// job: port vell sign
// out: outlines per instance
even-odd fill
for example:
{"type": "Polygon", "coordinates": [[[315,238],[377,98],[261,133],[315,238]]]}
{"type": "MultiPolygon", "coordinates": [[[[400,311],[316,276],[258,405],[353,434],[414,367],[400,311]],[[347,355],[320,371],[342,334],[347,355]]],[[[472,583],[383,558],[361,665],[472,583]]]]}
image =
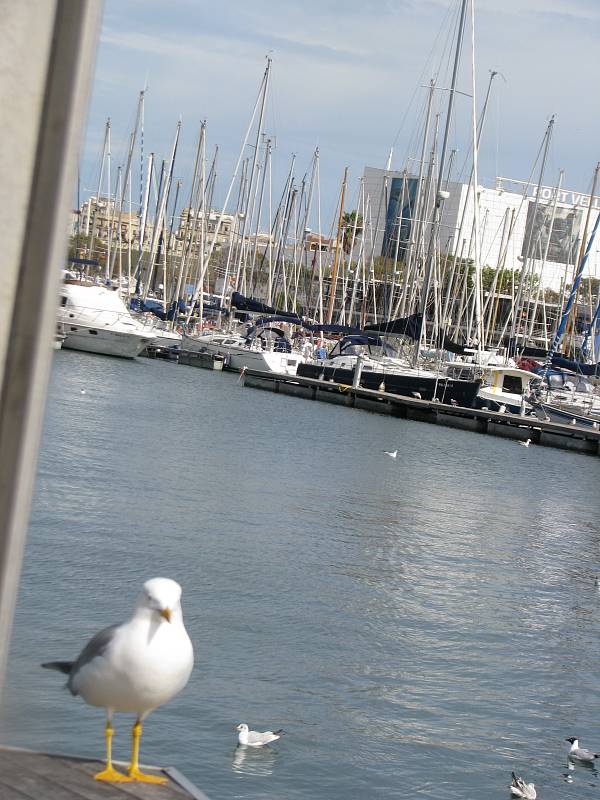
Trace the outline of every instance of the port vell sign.
{"type": "MultiPolygon", "coordinates": [[[[557,204],[565,206],[571,206],[580,208],[584,207],[587,208],[590,202],[590,195],[568,190],[559,190],[557,198],[557,204]]],[[[540,201],[549,202],[554,202],[556,192],[556,188],[546,187],[541,187],[539,194],[540,201]]],[[[534,200],[537,196],[537,186],[529,187],[528,195],[534,200]]],[[[593,202],[593,208],[600,210],[600,197],[595,196],[593,202]]]]}
{"type": "MultiPolygon", "coordinates": [[[[557,204],[561,206],[574,207],[580,209],[588,207],[590,200],[590,195],[569,190],[559,190],[557,194],[557,204]]],[[[506,184],[511,184],[520,187],[526,187],[520,189],[519,193],[524,194],[529,198],[535,200],[538,193],[538,189],[537,185],[514,179],[502,177],[496,178],[496,190],[501,191],[508,190],[506,184]]],[[[556,193],[556,187],[543,186],[540,190],[539,195],[540,202],[547,203],[553,203],[556,193]]],[[[593,202],[593,208],[600,210],[600,196],[595,195],[593,202]]]]}

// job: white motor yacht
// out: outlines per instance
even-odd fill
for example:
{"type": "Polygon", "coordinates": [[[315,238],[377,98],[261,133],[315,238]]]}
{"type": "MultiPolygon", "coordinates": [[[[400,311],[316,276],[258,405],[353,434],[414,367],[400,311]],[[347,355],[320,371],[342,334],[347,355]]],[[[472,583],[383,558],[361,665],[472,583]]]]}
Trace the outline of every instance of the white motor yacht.
{"type": "Polygon", "coordinates": [[[65,338],[62,345],[63,348],[128,358],[134,358],[150,343],[151,338],[140,324],[132,318],[123,300],[115,290],[105,286],[66,279],[62,286],[58,314],[58,320],[65,338]]]}

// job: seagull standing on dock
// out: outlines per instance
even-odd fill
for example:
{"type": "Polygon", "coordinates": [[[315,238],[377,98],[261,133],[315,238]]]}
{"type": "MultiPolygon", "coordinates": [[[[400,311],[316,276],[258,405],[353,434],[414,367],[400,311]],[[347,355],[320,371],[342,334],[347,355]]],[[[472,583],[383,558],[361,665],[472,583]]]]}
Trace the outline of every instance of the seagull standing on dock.
{"type": "Polygon", "coordinates": [[[536,800],[537,794],[534,783],[526,783],[521,777],[517,777],[514,772],[511,772],[512,780],[510,787],[510,794],[515,797],[525,798],[525,800],[536,800]]]}
{"type": "Polygon", "coordinates": [[[519,441],[518,444],[524,447],[529,447],[530,444],[532,440],[530,439],[525,440],[527,441],[519,441]]]}
{"type": "Polygon", "coordinates": [[[266,745],[274,741],[278,740],[283,733],[282,729],[274,731],[263,731],[265,732],[250,731],[247,724],[241,723],[235,728],[239,732],[238,737],[239,744],[244,746],[259,747],[266,745]]]}
{"type": "Polygon", "coordinates": [[[573,736],[564,739],[571,744],[571,747],[568,755],[571,760],[576,761],[590,765],[594,765],[594,760],[600,756],[600,754],[580,747],[578,737],[573,736]]]}
{"type": "Polygon", "coordinates": [[[68,674],[67,687],[74,696],[80,695],[86,703],[106,709],[106,768],[94,776],[98,780],[111,782],[138,781],[149,783],[166,783],[166,778],[142,773],[139,768],[139,748],[143,721],[150,712],[174,697],[187,685],[193,666],[193,647],[184,626],[180,601],[182,589],[177,582],[166,578],[153,578],[145,583],[133,615],[128,622],[111,626],[101,631],[90,640],[74,662],[63,661],[43,663],[43,667],[68,674]],[[111,754],[113,712],[135,713],[136,717],[133,732],[131,763],[127,775],[113,769],[111,754]]]}

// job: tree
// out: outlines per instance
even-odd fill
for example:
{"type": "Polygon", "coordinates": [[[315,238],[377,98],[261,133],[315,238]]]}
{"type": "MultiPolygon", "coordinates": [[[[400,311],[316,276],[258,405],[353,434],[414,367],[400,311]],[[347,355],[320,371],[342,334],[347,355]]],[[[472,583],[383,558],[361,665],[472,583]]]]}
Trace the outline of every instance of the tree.
{"type": "Polygon", "coordinates": [[[361,214],[358,214],[356,210],[344,213],[342,217],[342,235],[343,249],[346,254],[350,254],[355,223],[356,225],[356,235],[357,237],[361,235],[363,230],[363,218],[361,214]]]}

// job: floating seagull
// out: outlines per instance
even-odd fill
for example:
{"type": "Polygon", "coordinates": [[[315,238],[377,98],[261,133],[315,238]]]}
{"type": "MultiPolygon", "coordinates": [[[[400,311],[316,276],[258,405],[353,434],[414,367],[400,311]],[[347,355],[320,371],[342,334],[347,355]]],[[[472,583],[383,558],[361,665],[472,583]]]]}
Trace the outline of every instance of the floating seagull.
{"type": "Polygon", "coordinates": [[[510,790],[511,795],[529,800],[536,800],[537,796],[534,783],[527,783],[521,778],[516,776],[514,772],[511,773],[512,779],[510,790]]]}
{"type": "Polygon", "coordinates": [[[86,390],[84,389],[82,389],[80,393],[83,395],[87,394],[86,393],[86,390]]]}
{"type": "Polygon", "coordinates": [[[182,588],[175,581],[164,578],[154,578],[146,582],[132,617],[128,622],[111,626],[97,633],[88,643],[74,662],[64,661],[44,663],[43,667],[56,670],[68,675],[67,687],[74,696],[80,695],[86,703],[106,709],[106,768],[94,776],[97,780],[115,782],[136,780],[148,783],[166,783],[166,778],[142,773],[139,768],[139,749],[143,720],[154,709],[170,700],[184,688],[188,681],[193,667],[193,647],[184,626],[180,601],[182,588]],[[112,717],[114,711],[137,714],[133,729],[132,755],[128,775],[119,772],[112,767],[111,744],[113,734],[112,717]]]}
{"type": "Polygon", "coordinates": [[[250,731],[247,724],[241,723],[235,729],[239,731],[238,740],[240,745],[245,745],[253,747],[261,747],[279,739],[283,732],[281,729],[274,731],[263,731],[265,732],[250,731]]]}
{"type": "Polygon", "coordinates": [[[527,441],[519,441],[518,444],[524,447],[529,447],[530,444],[532,440],[530,439],[525,440],[527,441]]]}
{"type": "Polygon", "coordinates": [[[594,584],[596,588],[596,589],[600,589],[600,580],[598,576],[596,576],[594,580],[594,584]]]}
{"type": "Polygon", "coordinates": [[[398,450],[397,449],[394,451],[383,451],[383,453],[394,459],[397,457],[398,450]]]}
{"type": "Polygon", "coordinates": [[[564,740],[572,744],[568,755],[572,760],[593,765],[595,759],[600,757],[600,754],[592,752],[592,751],[579,747],[579,742],[578,737],[569,737],[564,740]]]}

